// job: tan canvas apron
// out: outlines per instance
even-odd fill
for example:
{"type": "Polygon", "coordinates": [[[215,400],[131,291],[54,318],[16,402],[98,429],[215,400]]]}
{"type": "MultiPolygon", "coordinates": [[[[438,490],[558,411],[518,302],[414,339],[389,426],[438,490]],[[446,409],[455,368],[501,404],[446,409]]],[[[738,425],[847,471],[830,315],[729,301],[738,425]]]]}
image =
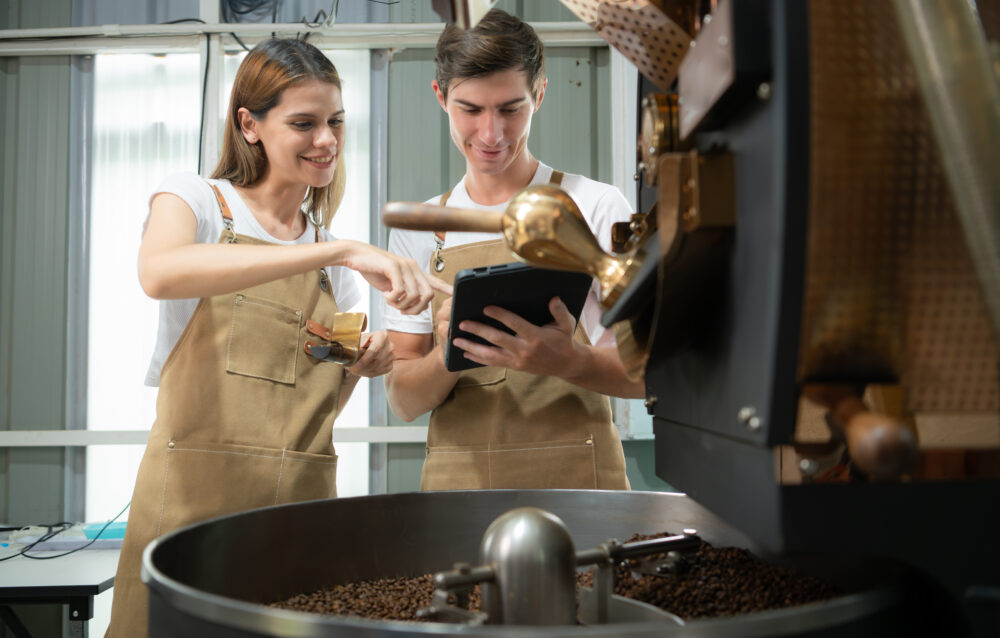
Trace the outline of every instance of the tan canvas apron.
{"type": "MultiPolygon", "coordinates": [[[[330,327],[338,310],[326,274],[317,269],[229,294],[201,299],[184,331],[163,366],[157,402],[157,414],[138,473],[115,583],[111,624],[107,634],[116,638],[140,638],[147,635],[147,590],[140,580],[142,550],[155,537],[203,519],[270,505],[336,496],[336,458],[332,442],[332,428],[337,412],[344,367],[308,356],[303,350],[309,318],[330,327]]],[[[229,222],[219,242],[268,244],[254,238],[233,233],[229,222]]],[[[229,209],[217,191],[224,217],[229,209]]]]}
{"type": "MultiPolygon", "coordinates": [[[[421,478],[421,490],[533,488],[598,489],[629,489],[621,441],[612,422],[609,398],[555,377],[542,376],[491,366],[463,371],[448,398],[431,413],[426,455],[421,478]]],[[[440,247],[433,253],[429,272],[451,284],[459,270],[510,262],[514,258],[502,239],[446,248],[440,247]]],[[[582,343],[590,343],[579,324],[573,338],[582,343]]],[[[432,303],[433,317],[445,298],[439,292],[432,303]]],[[[555,170],[551,181],[558,186],[563,174],[555,170]]],[[[444,206],[450,193],[440,199],[444,206]]]]}

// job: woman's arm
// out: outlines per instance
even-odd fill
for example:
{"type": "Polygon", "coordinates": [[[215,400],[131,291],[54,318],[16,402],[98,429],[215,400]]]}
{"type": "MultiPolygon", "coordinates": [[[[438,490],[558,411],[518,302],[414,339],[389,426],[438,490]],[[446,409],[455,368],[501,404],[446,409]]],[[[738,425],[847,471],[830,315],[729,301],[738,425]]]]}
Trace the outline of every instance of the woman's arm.
{"type": "Polygon", "coordinates": [[[345,369],[345,377],[341,386],[338,411],[343,409],[361,377],[371,378],[383,375],[391,371],[395,360],[394,346],[388,339],[385,330],[369,334],[363,334],[361,341],[363,345],[364,352],[355,365],[345,369]]]}
{"type": "Polygon", "coordinates": [[[364,243],[346,240],[287,246],[200,244],[195,242],[197,223],[193,212],[184,200],[170,193],[160,193],[154,197],[139,252],[139,279],[144,291],[151,297],[158,299],[197,298],[227,293],[328,265],[341,265],[359,271],[367,281],[382,292],[387,302],[407,314],[416,314],[429,302],[435,289],[450,292],[450,287],[424,273],[415,263],[364,243]]]}

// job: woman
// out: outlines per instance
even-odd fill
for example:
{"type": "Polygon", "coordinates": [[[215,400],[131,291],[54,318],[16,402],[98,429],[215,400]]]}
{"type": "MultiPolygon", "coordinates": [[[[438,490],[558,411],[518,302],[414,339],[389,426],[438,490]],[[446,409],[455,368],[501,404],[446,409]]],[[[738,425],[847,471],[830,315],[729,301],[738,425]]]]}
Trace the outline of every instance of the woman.
{"type": "Polygon", "coordinates": [[[394,356],[384,331],[367,335],[363,356],[347,368],[325,359],[311,344],[324,345],[339,308],[348,308],[360,298],[347,269],[356,270],[395,307],[410,315],[425,309],[435,289],[450,292],[413,263],[361,242],[334,239],[325,228],[337,208],[344,188],[344,114],[339,77],[333,65],[318,49],[302,41],[271,39],[254,48],[239,67],[232,91],[221,158],[210,181],[193,174],[171,175],[153,194],[139,254],[139,279],[147,295],[162,300],[157,344],[146,383],[160,386],[156,417],[138,475],[114,590],[110,636],[134,638],[147,635],[147,592],[140,580],[141,551],[154,538],[176,528],[211,517],[262,506],[335,496],[336,458],[331,440],[333,422],[360,376],[375,377],[391,370],[394,356]]]}

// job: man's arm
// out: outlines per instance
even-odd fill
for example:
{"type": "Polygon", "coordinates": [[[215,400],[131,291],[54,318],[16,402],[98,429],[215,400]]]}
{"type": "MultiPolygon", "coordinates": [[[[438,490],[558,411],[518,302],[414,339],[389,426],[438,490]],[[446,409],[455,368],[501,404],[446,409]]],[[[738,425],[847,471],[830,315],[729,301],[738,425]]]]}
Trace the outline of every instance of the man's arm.
{"type": "Polygon", "coordinates": [[[589,390],[612,396],[627,398],[642,398],[645,394],[644,381],[629,381],[615,346],[609,345],[611,332],[604,333],[608,337],[593,347],[573,341],[576,322],[560,299],[554,297],[548,305],[555,321],[545,326],[535,326],[509,311],[493,306],[487,306],[484,310],[485,315],[499,321],[514,331],[513,335],[478,322],[464,321],[459,327],[490,342],[493,346],[482,345],[465,339],[455,339],[455,345],[466,351],[466,357],[483,365],[494,365],[541,375],[555,376],[589,390]]]}
{"type": "Polygon", "coordinates": [[[431,333],[419,334],[404,333],[390,330],[388,334],[395,351],[396,359],[392,370],[385,378],[388,401],[391,409],[397,416],[407,422],[411,422],[419,416],[435,408],[445,400],[457,381],[459,373],[448,371],[444,365],[442,344],[434,346],[431,333]]]}

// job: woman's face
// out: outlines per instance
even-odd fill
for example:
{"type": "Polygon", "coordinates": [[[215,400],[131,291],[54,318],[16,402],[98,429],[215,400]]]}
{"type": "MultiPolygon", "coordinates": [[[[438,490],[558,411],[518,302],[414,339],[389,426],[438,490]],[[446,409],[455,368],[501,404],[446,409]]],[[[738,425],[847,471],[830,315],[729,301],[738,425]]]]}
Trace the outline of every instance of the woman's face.
{"type": "Polygon", "coordinates": [[[336,164],[344,143],[344,111],[341,92],[335,85],[318,80],[310,80],[285,89],[276,105],[259,120],[254,120],[245,109],[240,109],[241,127],[245,138],[250,143],[262,142],[268,161],[268,168],[265,179],[287,183],[308,185],[317,188],[327,186],[332,181],[336,164]]]}

